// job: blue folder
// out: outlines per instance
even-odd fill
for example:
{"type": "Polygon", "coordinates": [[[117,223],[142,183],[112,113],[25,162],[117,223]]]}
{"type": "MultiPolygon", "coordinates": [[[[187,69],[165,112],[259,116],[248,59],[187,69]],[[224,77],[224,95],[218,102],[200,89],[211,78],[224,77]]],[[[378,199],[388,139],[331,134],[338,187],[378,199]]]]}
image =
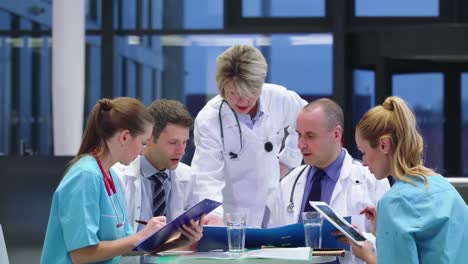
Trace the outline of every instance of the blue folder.
{"type": "Polygon", "coordinates": [[[138,242],[133,251],[143,251],[150,252],[156,249],[162,245],[173,235],[185,224],[189,224],[191,219],[195,221],[199,220],[202,214],[207,214],[219,206],[222,203],[209,199],[205,199],[200,202],[189,209],[187,211],[171,221],[151,235],[142,240],[138,242]]]}
{"type": "MultiPolygon", "coordinates": [[[[263,246],[286,247],[305,247],[305,242],[303,222],[280,227],[263,229],[257,228],[246,228],[245,247],[250,249],[255,248],[259,248],[263,246]]],[[[222,226],[204,226],[202,239],[199,241],[198,250],[204,252],[214,250],[228,250],[227,235],[226,227],[222,226]]],[[[329,221],[324,220],[322,230],[322,248],[342,248],[348,251],[350,250],[350,246],[339,242],[331,234],[332,231],[338,231],[329,221]]],[[[351,217],[344,217],[347,221],[351,222],[351,217]]]]}

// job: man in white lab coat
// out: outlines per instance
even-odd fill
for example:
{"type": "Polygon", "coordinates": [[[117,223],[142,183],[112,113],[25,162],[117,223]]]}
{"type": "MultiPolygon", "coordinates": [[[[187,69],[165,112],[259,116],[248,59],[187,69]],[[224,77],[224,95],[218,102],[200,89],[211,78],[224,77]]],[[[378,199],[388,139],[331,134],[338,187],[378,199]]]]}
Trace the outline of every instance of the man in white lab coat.
{"type": "Polygon", "coordinates": [[[193,123],[193,119],[187,110],[180,102],[172,100],[155,100],[148,108],[154,120],[154,125],[152,137],[152,141],[146,143],[146,147],[141,155],[128,166],[117,164],[113,168],[118,175],[119,182],[123,193],[130,222],[136,231],[143,227],[134,220],[147,220],[154,216],[164,215],[170,221],[188,209],[188,203],[192,188],[192,172],[189,166],[180,162],[185,152],[186,145],[189,139],[189,131],[193,123]]]}
{"type": "MultiPolygon", "coordinates": [[[[297,146],[297,136],[294,129],[296,116],[306,103],[298,94],[278,85],[264,83],[267,71],[266,60],[258,49],[247,45],[235,45],[224,52],[217,58],[216,79],[220,94],[209,101],[198,114],[195,121],[194,138],[196,148],[192,162],[192,167],[194,174],[194,199],[193,204],[207,197],[224,203],[208,217],[216,214],[220,220],[224,212],[243,212],[247,214],[247,225],[251,227],[261,227],[265,216],[269,217],[269,207],[280,202],[279,189],[280,169],[284,173],[300,164],[302,158],[297,146]],[[285,141],[284,149],[280,152],[281,145],[285,136],[284,129],[288,127],[289,135],[285,141]]],[[[210,222],[213,218],[207,217],[208,223],[220,224],[218,222],[210,222]]]]}
{"type": "MultiPolygon", "coordinates": [[[[318,99],[304,107],[297,117],[296,128],[299,137],[298,147],[301,151],[306,165],[297,167],[281,180],[281,190],[282,202],[280,207],[275,207],[268,226],[279,226],[301,222],[301,212],[312,210],[308,202],[311,200],[324,201],[342,216],[352,216],[352,221],[361,231],[370,233],[370,224],[365,221],[364,217],[360,216],[360,211],[370,205],[376,205],[378,200],[390,188],[388,180],[376,180],[366,167],[362,166],[360,162],[353,159],[341,144],[343,129],[343,112],[339,105],[329,99],[318,99]]],[[[344,258],[339,257],[340,263],[363,263],[348,252],[344,258]]],[[[371,238],[371,233],[364,236],[371,238]]]]}

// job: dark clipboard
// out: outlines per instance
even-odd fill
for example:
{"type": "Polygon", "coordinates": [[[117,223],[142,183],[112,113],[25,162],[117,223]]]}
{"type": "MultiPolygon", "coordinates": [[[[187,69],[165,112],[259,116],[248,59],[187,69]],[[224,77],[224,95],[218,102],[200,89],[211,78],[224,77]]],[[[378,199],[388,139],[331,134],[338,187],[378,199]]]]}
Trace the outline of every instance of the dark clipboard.
{"type": "Polygon", "coordinates": [[[182,214],[168,223],[159,230],[138,242],[132,251],[141,251],[150,252],[158,248],[166,242],[172,236],[177,233],[179,228],[180,228],[185,224],[189,224],[190,220],[198,221],[202,214],[207,214],[209,213],[222,204],[222,203],[209,199],[205,199],[200,202],[192,207],[182,214]]]}

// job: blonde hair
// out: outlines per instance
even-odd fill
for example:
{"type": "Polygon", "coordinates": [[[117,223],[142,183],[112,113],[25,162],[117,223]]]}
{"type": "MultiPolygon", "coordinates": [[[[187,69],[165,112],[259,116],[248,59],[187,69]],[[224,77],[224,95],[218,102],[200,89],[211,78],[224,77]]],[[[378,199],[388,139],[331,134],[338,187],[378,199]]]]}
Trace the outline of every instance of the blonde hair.
{"type": "Polygon", "coordinates": [[[251,97],[259,92],[264,84],[267,72],[267,64],[265,59],[261,52],[254,47],[246,45],[234,45],[217,57],[216,80],[220,95],[224,98],[226,86],[230,84],[235,88],[240,96],[247,97],[251,97]]]}
{"type": "Polygon", "coordinates": [[[392,170],[395,175],[391,175],[399,180],[412,183],[411,177],[422,180],[426,186],[427,182],[426,176],[433,175],[434,171],[424,166],[422,157],[423,151],[423,139],[418,130],[415,116],[403,99],[395,96],[392,96],[387,98],[381,106],[377,106],[367,111],[357,125],[356,130],[364,140],[368,141],[372,148],[377,148],[381,137],[389,137],[391,141],[392,152],[392,170]]]}

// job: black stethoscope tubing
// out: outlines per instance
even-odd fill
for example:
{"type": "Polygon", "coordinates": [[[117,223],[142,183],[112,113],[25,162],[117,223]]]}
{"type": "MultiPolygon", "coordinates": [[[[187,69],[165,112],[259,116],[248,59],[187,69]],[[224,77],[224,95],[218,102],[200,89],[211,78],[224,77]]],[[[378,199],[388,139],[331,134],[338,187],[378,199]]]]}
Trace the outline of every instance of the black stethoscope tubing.
{"type": "Polygon", "coordinates": [[[223,103],[224,105],[225,101],[231,110],[234,116],[238,127],[240,143],[240,149],[238,153],[240,153],[243,149],[243,143],[242,132],[239,121],[237,115],[230,105],[224,100],[222,100],[221,104],[220,104],[218,116],[220,125],[220,130],[223,147],[223,149],[225,149],[225,145],[224,134],[223,124],[221,114],[223,103]]]}
{"type": "MultiPolygon", "coordinates": [[[[229,154],[232,160],[233,159],[238,157],[238,153],[241,153],[243,149],[243,138],[242,131],[239,120],[236,113],[230,105],[224,99],[220,104],[218,115],[218,117],[220,125],[220,131],[223,148],[225,151],[225,145],[224,134],[223,123],[221,115],[222,109],[223,104],[225,103],[228,105],[232,112],[235,118],[238,127],[240,144],[240,149],[237,153],[231,152],[229,154]]],[[[273,149],[273,144],[269,141],[267,140],[264,145],[264,148],[267,152],[271,152],[273,149]]]]}
{"type": "MultiPolygon", "coordinates": [[[[298,180],[301,176],[305,169],[311,166],[305,166],[300,172],[296,178],[293,184],[293,187],[290,196],[289,203],[287,207],[287,212],[289,213],[293,213],[294,211],[294,205],[293,198],[295,190],[298,180]]],[[[365,178],[364,181],[357,180],[351,181],[352,183],[356,185],[360,185],[364,183],[365,182],[365,178]]]]}
{"type": "Polygon", "coordinates": [[[295,190],[295,188],[297,184],[298,179],[300,178],[302,174],[305,170],[307,168],[311,166],[305,166],[300,172],[296,178],[293,185],[292,191],[291,191],[289,204],[287,208],[288,213],[293,213],[294,211],[294,206],[293,197],[295,190]]]}

